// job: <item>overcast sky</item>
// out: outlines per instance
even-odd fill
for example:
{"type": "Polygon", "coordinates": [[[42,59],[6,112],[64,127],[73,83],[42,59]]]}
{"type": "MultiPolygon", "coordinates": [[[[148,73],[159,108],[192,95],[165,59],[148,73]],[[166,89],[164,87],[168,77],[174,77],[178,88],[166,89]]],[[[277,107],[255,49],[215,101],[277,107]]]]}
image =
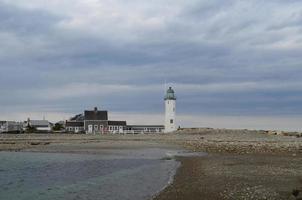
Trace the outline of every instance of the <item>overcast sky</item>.
{"type": "Polygon", "coordinates": [[[182,126],[204,126],[234,128],[255,128],[302,129],[302,0],[296,0],[210,0],[154,0],[150,1],[132,0],[0,0],[0,118],[20,120],[45,117],[53,121],[65,119],[86,109],[91,109],[95,106],[110,111],[109,115],[115,119],[126,119],[131,123],[163,123],[163,110],[164,82],[174,87],[178,98],[177,105],[178,123],[182,126]]]}

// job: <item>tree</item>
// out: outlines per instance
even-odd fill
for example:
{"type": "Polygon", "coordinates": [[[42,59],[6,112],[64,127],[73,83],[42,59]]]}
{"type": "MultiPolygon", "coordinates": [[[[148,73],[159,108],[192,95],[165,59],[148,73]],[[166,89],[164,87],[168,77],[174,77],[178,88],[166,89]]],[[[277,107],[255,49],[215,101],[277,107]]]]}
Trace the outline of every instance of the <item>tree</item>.
{"type": "Polygon", "coordinates": [[[28,133],[33,133],[37,131],[38,130],[34,127],[31,127],[29,124],[26,128],[25,132],[28,133]]]}
{"type": "Polygon", "coordinates": [[[53,128],[53,131],[60,131],[64,129],[63,125],[59,123],[56,123],[53,128]]]}

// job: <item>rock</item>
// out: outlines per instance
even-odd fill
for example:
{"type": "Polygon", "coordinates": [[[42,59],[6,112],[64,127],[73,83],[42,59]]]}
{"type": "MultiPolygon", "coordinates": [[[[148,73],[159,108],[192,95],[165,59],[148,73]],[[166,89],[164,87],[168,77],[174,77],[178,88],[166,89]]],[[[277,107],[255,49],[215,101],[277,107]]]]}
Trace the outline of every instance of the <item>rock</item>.
{"type": "Polygon", "coordinates": [[[42,143],[38,142],[31,142],[30,145],[40,145],[42,143]]]}
{"type": "Polygon", "coordinates": [[[293,196],[298,197],[301,192],[300,190],[296,189],[295,188],[292,192],[292,194],[293,196]]]}

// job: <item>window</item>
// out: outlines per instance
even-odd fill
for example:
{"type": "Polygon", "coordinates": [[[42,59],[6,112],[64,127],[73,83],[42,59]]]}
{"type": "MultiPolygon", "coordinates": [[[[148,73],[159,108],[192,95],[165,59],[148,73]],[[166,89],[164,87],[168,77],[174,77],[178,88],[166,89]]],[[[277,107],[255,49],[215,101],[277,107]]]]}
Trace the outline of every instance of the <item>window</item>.
{"type": "Polygon", "coordinates": [[[100,125],[100,130],[103,130],[103,125],[100,125]]]}
{"type": "Polygon", "coordinates": [[[98,125],[94,125],[94,130],[97,131],[98,129],[98,125]]]}
{"type": "Polygon", "coordinates": [[[173,119],[170,119],[170,124],[173,124],[173,119]]]}

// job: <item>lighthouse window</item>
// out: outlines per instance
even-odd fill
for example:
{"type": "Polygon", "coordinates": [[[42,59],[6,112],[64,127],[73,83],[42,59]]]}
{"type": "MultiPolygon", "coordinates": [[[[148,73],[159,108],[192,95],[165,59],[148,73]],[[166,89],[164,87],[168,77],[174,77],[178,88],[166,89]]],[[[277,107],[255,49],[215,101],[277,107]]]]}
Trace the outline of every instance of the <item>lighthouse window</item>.
{"type": "Polygon", "coordinates": [[[173,124],[173,119],[171,119],[170,122],[170,124],[173,124]]]}

